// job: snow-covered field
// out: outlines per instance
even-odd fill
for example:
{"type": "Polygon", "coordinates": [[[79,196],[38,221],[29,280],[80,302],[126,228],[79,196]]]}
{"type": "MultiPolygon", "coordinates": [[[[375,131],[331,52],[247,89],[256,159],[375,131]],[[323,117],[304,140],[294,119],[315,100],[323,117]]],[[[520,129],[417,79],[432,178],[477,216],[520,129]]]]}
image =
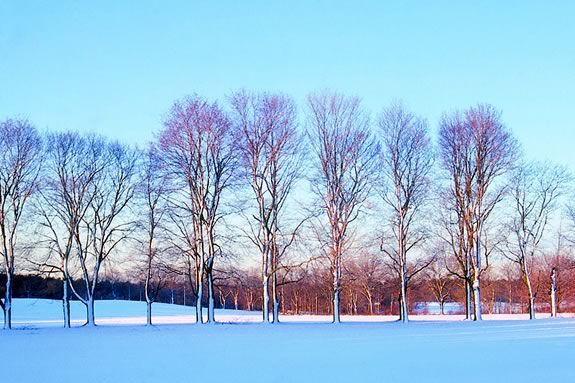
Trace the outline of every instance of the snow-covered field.
{"type": "MultiPolygon", "coordinates": [[[[144,323],[145,306],[138,302],[98,302],[96,309],[99,327],[63,329],[57,327],[61,321],[59,302],[40,300],[16,300],[14,311],[16,331],[0,331],[1,382],[251,382],[522,382],[575,382],[575,319],[569,318],[522,321],[504,317],[479,323],[448,320],[458,318],[420,317],[407,325],[392,322],[386,317],[361,317],[340,325],[309,322],[329,319],[325,317],[285,317],[285,322],[277,326],[249,323],[260,320],[258,313],[227,311],[216,312],[219,320],[233,323],[200,326],[183,324],[193,322],[193,308],[158,304],[155,310],[156,322],[164,324],[149,328],[137,324],[144,323]]],[[[81,324],[84,313],[81,306],[73,306],[73,318],[81,324]]]]}

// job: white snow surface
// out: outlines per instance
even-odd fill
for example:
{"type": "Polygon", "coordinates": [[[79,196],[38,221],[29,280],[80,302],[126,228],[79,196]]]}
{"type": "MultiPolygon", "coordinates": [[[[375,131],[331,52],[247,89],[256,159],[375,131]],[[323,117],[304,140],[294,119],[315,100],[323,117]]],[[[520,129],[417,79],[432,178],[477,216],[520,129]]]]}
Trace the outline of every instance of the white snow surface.
{"type": "MultiPolygon", "coordinates": [[[[0,356],[2,363],[0,382],[203,382],[463,382],[575,382],[575,319],[567,317],[555,319],[523,320],[524,316],[486,316],[489,320],[478,322],[461,321],[459,316],[417,316],[408,324],[393,322],[391,317],[342,317],[348,321],[338,325],[329,324],[326,316],[283,317],[283,323],[277,325],[261,324],[261,313],[218,309],[215,318],[223,323],[212,325],[193,325],[194,308],[163,304],[154,304],[155,326],[141,326],[145,321],[145,304],[141,302],[101,301],[96,303],[97,327],[61,328],[61,305],[59,301],[18,299],[14,303],[15,331],[0,330],[0,356]]],[[[84,311],[80,304],[72,303],[72,317],[76,325],[83,323],[84,311]]]]}

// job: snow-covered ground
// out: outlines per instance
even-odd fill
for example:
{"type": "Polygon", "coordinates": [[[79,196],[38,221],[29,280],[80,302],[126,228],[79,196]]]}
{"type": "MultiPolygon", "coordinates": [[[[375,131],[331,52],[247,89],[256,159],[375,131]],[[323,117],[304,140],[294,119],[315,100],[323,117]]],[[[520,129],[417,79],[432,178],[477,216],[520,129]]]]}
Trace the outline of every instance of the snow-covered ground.
{"type": "MultiPolygon", "coordinates": [[[[60,301],[39,299],[14,299],[13,320],[14,327],[57,327],[62,325],[62,306],[60,301]]],[[[96,301],[96,324],[101,325],[138,325],[145,324],[146,307],[144,302],[130,301],[96,301]]],[[[155,324],[184,324],[195,323],[195,308],[191,306],[172,305],[156,302],[153,306],[153,320],[155,324]]],[[[235,310],[224,310],[216,309],[216,318],[218,322],[230,323],[261,322],[262,316],[260,312],[235,310]]],[[[281,316],[282,322],[331,322],[331,316],[323,315],[304,315],[292,316],[281,316]]],[[[397,316],[345,316],[341,319],[348,322],[392,322],[397,320],[397,316]]],[[[413,321],[460,321],[464,319],[464,315],[413,315],[409,317],[413,321]]],[[[80,326],[85,322],[86,312],[85,308],[79,301],[71,301],[71,317],[74,326],[80,326]]],[[[483,317],[488,320],[523,320],[528,319],[528,314],[500,315],[487,315],[483,317]]],[[[548,318],[549,314],[538,314],[538,318],[548,318]]],[[[574,314],[562,314],[563,317],[574,317],[574,314]]]]}
{"type": "MultiPolygon", "coordinates": [[[[421,318],[407,325],[388,321],[392,318],[361,317],[352,322],[336,325],[308,322],[326,317],[285,317],[286,322],[276,326],[252,323],[236,323],[258,321],[261,317],[256,313],[227,310],[217,312],[219,320],[233,323],[200,326],[180,324],[193,321],[193,308],[158,304],[155,310],[157,323],[165,324],[149,328],[136,324],[144,322],[145,306],[138,302],[97,302],[98,328],[59,329],[60,302],[40,300],[16,300],[14,311],[17,331],[0,331],[1,382],[202,382],[460,382],[575,382],[575,319],[569,318],[520,321],[505,317],[480,323],[448,320],[435,316],[421,318]]],[[[81,306],[73,306],[73,316],[80,324],[84,314],[81,306]]]]}
{"type": "MultiPolygon", "coordinates": [[[[14,327],[48,327],[61,326],[63,322],[62,305],[61,301],[38,299],[14,299],[13,321],[14,327]]],[[[100,325],[137,325],[146,323],[146,303],[136,301],[118,301],[107,300],[103,301],[96,301],[95,305],[96,323],[100,325]]],[[[158,324],[178,324],[195,322],[195,308],[191,306],[173,305],[156,302],[153,306],[153,321],[158,324]]],[[[222,321],[240,322],[257,320],[262,317],[253,312],[230,310],[217,310],[217,315],[222,321]]],[[[86,322],[86,310],[84,305],[77,301],[71,301],[71,317],[73,325],[79,326],[86,322]]]]}

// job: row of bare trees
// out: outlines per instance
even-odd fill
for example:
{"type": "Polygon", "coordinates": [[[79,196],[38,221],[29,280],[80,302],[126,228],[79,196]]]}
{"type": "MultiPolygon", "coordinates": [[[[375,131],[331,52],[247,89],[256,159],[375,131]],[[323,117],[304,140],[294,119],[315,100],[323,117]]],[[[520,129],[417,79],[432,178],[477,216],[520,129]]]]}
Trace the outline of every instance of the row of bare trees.
{"type": "MultiPolygon", "coordinates": [[[[391,263],[382,257],[361,255],[357,258],[346,259],[341,283],[342,291],[340,307],[343,315],[401,315],[401,303],[398,288],[399,282],[391,263]]],[[[457,277],[447,272],[439,258],[410,280],[407,291],[409,296],[408,311],[412,314],[465,314],[465,287],[457,277]]],[[[542,313],[553,314],[553,302],[557,303],[557,312],[572,312],[575,308],[575,288],[571,282],[575,276],[572,259],[557,256],[553,251],[545,256],[537,259],[531,265],[533,291],[537,310],[542,313]],[[554,301],[551,295],[552,269],[557,269],[557,294],[554,301]]],[[[304,277],[296,283],[283,284],[278,288],[281,313],[297,315],[332,315],[332,275],[325,267],[319,266],[307,269],[304,277]]],[[[484,273],[482,283],[482,307],[485,314],[510,314],[529,313],[530,298],[520,272],[510,261],[497,268],[492,268],[484,273]]],[[[254,269],[235,270],[234,278],[228,278],[218,285],[218,303],[220,308],[251,310],[261,310],[262,306],[259,271],[254,269]]]]}
{"type": "Polygon", "coordinates": [[[482,319],[482,276],[492,272],[494,256],[501,269],[506,259],[516,266],[528,293],[530,317],[535,318],[534,266],[544,254],[549,231],[565,208],[563,197],[569,193],[570,175],[564,167],[525,160],[515,139],[503,123],[499,111],[487,104],[445,114],[439,124],[437,151],[433,145],[427,121],[398,103],[383,109],[373,124],[360,99],[326,91],[309,95],[303,113],[298,113],[296,104],[288,95],[239,91],[230,95],[224,105],[194,95],[173,103],[155,140],[144,151],[95,135],[72,132],[40,134],[26,119],[9,119],[0,124],[0,249],[6,281],[1,301],[6,327],[11,328],[12,304],[12,280],[18,263],[24,272],[39,272],[61,277],[64,325],[70,327],[70,299],[77,299],[86,306],[86,324],[95,325],[94,301],[102,270],[115,263],[129,277],[143,281],[148,324],[152,324],[152,306],[162,288],[178,277],[195,299],[196,322],[204,323],[203,306],[207,305],[207,323],[215,322],[215,301],[244,295],[250,309],[258,301],[265,322],[278,322],[280,310],[287,311],[288,301],[298,301],[302,285],[317,286],[329,300],[334,323],[340,322],[343,301],[348,309],[365,297],[371,314],[384,295],[374,292],[381,286],[393,286],[395,293],[385,297],[390,302],[397,298],[399,319],[408,321],[412,285],[425,286],[442,306],[457,297],[449,291],[459,280],[467,319],[482,319]],[[258,288],[247,293],[246,273],[241,266],[251,254],[257,255],[259,265],[258,288]],[[319,283],[318,275],[329,276],[329,286],[319,283]],[[32,232],[31,240],[22,239],[32,232]]]}

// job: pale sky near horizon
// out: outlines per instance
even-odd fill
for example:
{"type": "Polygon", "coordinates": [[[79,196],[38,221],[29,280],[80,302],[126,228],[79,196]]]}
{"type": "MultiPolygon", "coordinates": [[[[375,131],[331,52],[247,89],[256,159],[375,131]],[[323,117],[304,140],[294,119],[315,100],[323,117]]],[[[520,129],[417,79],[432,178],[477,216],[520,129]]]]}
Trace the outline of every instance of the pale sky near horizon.
{"type": "Polygon", "coordinates": [[[427,118],[434,129],[442,112],[488,101],[503,111],[503,118],[531,158],[548,159],[568,165],[575,171],[573,148],[575,134],[575,1],[297,1],[289,2],[257,1],[4,1],[0,4],[0,120],[14,115],[27,117],[41,129],[95,131],[127,142],[146,143],[161,126],[162,117],[173,101],[191,92],[222,101],[229,92],[241,88],[284,92],[293,96],[302,106],[307,92],[327,88],[362,97],[366,107],[374,113],[394,100],[401,100],[415,112],[427,118]]]}

